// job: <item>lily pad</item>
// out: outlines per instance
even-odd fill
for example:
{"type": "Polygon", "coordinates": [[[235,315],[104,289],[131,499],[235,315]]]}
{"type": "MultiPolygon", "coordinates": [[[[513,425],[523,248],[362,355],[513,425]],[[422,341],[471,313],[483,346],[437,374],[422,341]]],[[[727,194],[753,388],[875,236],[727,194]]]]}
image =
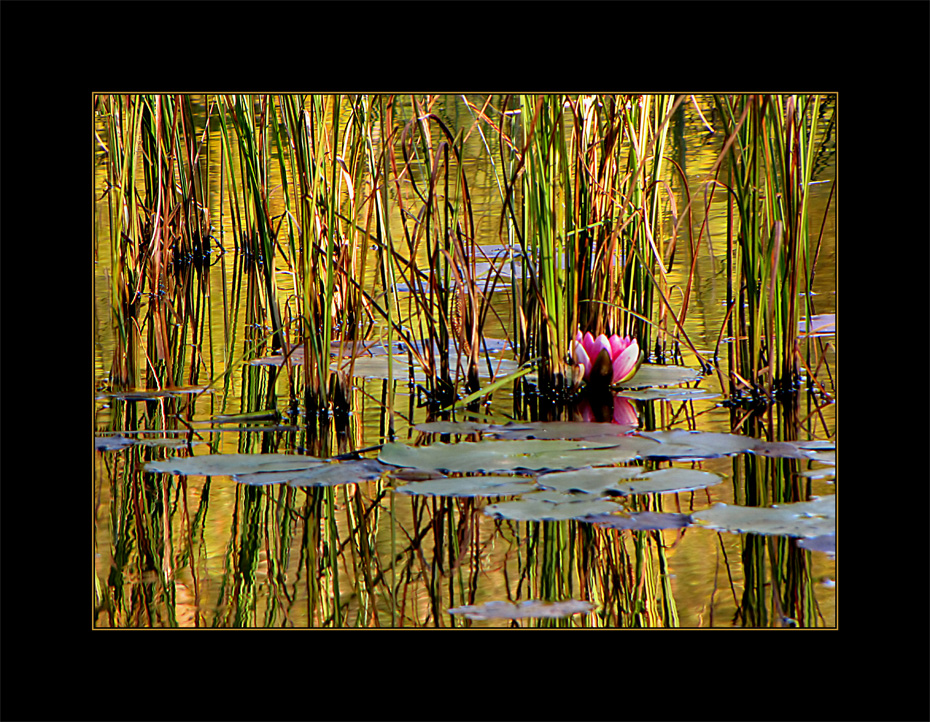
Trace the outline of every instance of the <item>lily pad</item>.
{"type": "Polygon", "coordinates": [[[96,400],[102,400],[108,398],[120,399],[130,401],[135,401],[150,400],[189,394],[197,394],[207,391],[207,386],[191,386],[187,387],[172,387],[161,389],[131,390],[125,391],[104,393],[96,397],[96,400]]]}
{"type": "Polygon", "coordinates": [[[799,335],[803,336],[808,335],[815,337],[818,336],[835,335],[836,330],[835,326],[836,322],[836,314],[822,314],[811,316],[811,332],[807,335],[806,328],[806,319],[800,319],[799,324],[799,335]]]}
{"type": "Polygon", "coordinates": [[[116,451],[135,444],[135,440],[126,438],[118,434],[113,436],[95,437],[94,442],[94,446],[97,451],[116,451]]]}
{"type": "Polygon", "coordinates": [[[624,530],[654,530],[684,528],[691,525],[691,518],[689,514],[677,513],[666,513],[645,511],[615,514],[599,514],[583,518],[581,521],[596,523],[600,527],[624,530]]]}
{"type": "Polygon", "coordinates": [[[657,458],[697,459],[712,458],[750,451],[756,446],[758,440],[750,437],[724,433],[687,431],[681,428],[667,431],[640,432],[640,436],[659,442],[662,446],[653,456],[657,458]]]}
{"type": "Polygon", "coordinates": [[[643,364],[631,379],[615,385],[614,388],[621,389],[640,389],[659,386],[669,386],[696,381],[703,377],[700,371],[684,367],[653,364],[643,364]]]}
{"type": "Polygon", "coordinates": [[[769,535],[783,535],[799,537],[816,537],[835,533],[836,515],[835,494],[823,497],[814,497],[809,501],[776,505],[769,507],[730,506],[724,503],[718,503],[709,509],[692,514],[695,523],[708,528],[740,533],[753,533],[769,535]]]}
{"type": "Polygon", "coordinates": [[[647,472],[632,480],[618,483],[613,487],[621,495],[664,493],[674,493],[702,489],[722,483],[723,477],[715,473],[692,469],[666,468],[647,472]]]}
{"type": "Polygon", "coordinates": [[[460,615],[473,620],[540,618],[561,618],[580,613],[588,613],[594,610],[594,605],[589,602],[574,600],[567,600],[555,602],[548,602],[536,600],[528,600],[518,604],[502,601],[492,601],[479,605],[467,605],[448,609],[448,613],[460,615]]]}
{"type": "Polygon", "coordinates": [[[836,554],[836,538],[835,534],[829,534],[815,537],[799,539],[797,543],[800,547],[814,551],[820,551],[832,554],[836,554]]]}
{"type": "Polygon", "coordinates": [[[517,441],[497,441],[465,442],[454,444],[437,443],[429,446],[414,447],[396,443],[388,443],[383,446],[378,459],[384,463],[400,466],[461,472],[558,469],[578,468],[598,464],[610,464],[629,461],[636,457],[636,452],[618,447],[614,444],[589,441],[546,440],[521,440],[517,441]]]}
{"type": "Polygon", "coordinates": [[[330,486],[376,480],[389,468],[372,459],[363,459],[359,460],[335,461],[320,463],[309,468],[285,471],[272,471],[233,475],[237,482],[250,485],[262,485],[284,483],[297,487],[330,486]]]}
{"type": "Polygon", "coordinates": [[[250,473],[306,469],[317,464],[322,464],[323,460],[313,456],[274,454],[216,454],[183,458],[170,458],[164,461],[148,462],[144,467],[146,471],[179,475],[218,476],[231,476],[250,473]]]}
{"type": "Polygon", "coordinates": [[[566,493],[579,492],[590,494],[604,495],[608,489],[613,489],[619,481],[638,477],[645,471],[643,467],[614,467],[586,468],[570,471],[553,472],[541,475],[536,479],[542,487],[566,493]]]}
{"type": "Polygon", "coordinates": [[[586,469],[545,474],[538,477],[539,484],[544,487],[565,492],[578,491],[590,494],[630,495],[634,494],[669,493],[694,490],[716,485],[723,481],[721,476],[714,473],[691,469],[669,468],[650,471],[645,471],[643,467],[611,467],[586,469]]]}
{"type": "Polygon", "coordinates": [[[641,390],[622,390],[617,392],[617,396],[643,401],[663,400],[674,401],[689,401],[702,400],[719,397],[719,393],[697,388],[650,388],[641,390]]]}
{"type": "Polygon", "coordinates": [[[395,492],[412,495],[449,496],[453,497],[500,496],[520,495],[538,490],[535,480],[531,478],[508,476],[483,475],[414,482],[395,488],[395,492]]]}
{"type": "Polygon", "coordinates": [[[494,424],[466,421],[461,422],[445,421],[433,421],[415,425],[414,428],[419,431],[427,433],[452,434],[466,435],[473,434],[495,428],[494,424]]]}
{"type": "Polygon", "coordinates": [[[619,509],[617,503],[606,500],[592,500],[589,495],[574,495],[543,491],[523,495],[519,500],[484,506],[484,513],[494,518],[502,518],[517,521],[533,521],[577,519],[596,514],[606,514],[619,509]]]}
{"type": "Polygon", "coordinates": [[[569,439],[580,440],[594,440],[608,442],[633,430],[634,426],[595,422],[552,421],[548,422],[523,422],[513,423],[501,426],[492,426],[485,431],[486,434],[491,434],[502,440],[538,439],[545,440],[569,439]]]}

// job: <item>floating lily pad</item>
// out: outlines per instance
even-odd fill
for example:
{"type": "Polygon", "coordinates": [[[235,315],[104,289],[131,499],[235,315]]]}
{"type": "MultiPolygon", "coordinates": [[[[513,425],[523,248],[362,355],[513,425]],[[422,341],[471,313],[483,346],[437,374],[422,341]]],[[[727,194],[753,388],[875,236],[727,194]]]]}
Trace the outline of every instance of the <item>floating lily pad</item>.
{"type": "Polygon", "coordinates": [[[576,490],[590,494],[630,495],[634,494],[671,493],[698,489],[716,485],[723,481],[721,476],[714,473],[691,469],[669,468],[650,471],[645,471],[643,467],[612,467],[550,473],[542,475],[537,480],[542,487],[568,492],[576,490]]]}
{"type": "Polygon", "coordinates": [[[207,386],[192,386],[188,387],[171,387],[162,389],[134,390],[104,393],[96,397],[96,400],[102,400],[108,398],[120,399],[130,401],[152,400],[154,399],[201,393],[207,390],[207,386]]]}
{"type": "Polygon", "coordinates": [[[519,500],[484,506],[484,513],[494,518],[501,518],[518,521],[533,521],[577,519],[596,514],[606,514],[619,509],[617,503],[606,500],[592,500],[589,495],[574,495],[543,491],[523,495],[519,500]]]}
{"type": "Polygon", "coordinates": [[[615,424],[611,423],[558,421],[548,422],[520,422],[499,426],[492,426],[486,430],[485,434],[492,434],[502,440],[538,439],[545,440],[571,439],[576,440],[594,440],[607,442],[633,430],[633,426],[615,424]]]}
{"type": "Polygon", "coordinates": [[[723,481],[723,477],[715,473],[693,469],[665,468],[643,473],[638,477],[629,481],[621,482],[614,485],[614,489],[621,495],[664,493],[674,493],[701,489],[716,485],[723,481]]]}
{"type": "Polygon", "coordinates": [[[804,452],[795,444],[790,442],[770,442],[761,440],[755,440],[755,444],[752,449],[752,453],[762,456],[782,458],[808,459],[804,452]]]}
{"type": "Polygon", "coordinates": [[[753,533],[771,535],[784,535],[800,537],[816,537],[835,533],[836,514],[835,496],[815,497],[811,501],[775,505],[767,508],[759,507],[732,506],[719,502],[709,509],[691,514],[694,522],[704,527],[739,533],[753,533]]]}
{"type": "Polygon", "coordinates": [[[220,476],[231,476],[250,473],[306,469],[316,464],[322,464],[323,460],[311,456],[276,454],[216,454],[183,458],[171,458],[164,461],[148,462],[144,467],[146,471],[179,475],[220,476]]]}
{"type": "Polygon", "coordinates": [[[696,381],[702,378],[701,371],[683,367],[652,364],[643,364],[630,380],[614,385],[618,389],[640,389],[658,386],[669,386],[696,381]]]}
{"type": "Polygon", "coordinates": [[[413,495],[447,496],[460,497],[491,496],[504,496],[519,495],[535,491],[539,489],[533,478],[508,476],[483,475],[455,478],[445,478],[433,480],[414,482],[395,488],[396,492],[413,495]]]}
{"type": "Polygon", "coordinates": [[[437,443],[429,446],[415,447],[397,443],[387,443],[382,448],[378,459],[384,463],[400,466],[461,472],[484,471],[507,471],[517,469],[537,470],[578,468],[598,464],[610,464],[629,461],[636,457],[636,452],[620,448],[613,444],[588,441],[547,440],[522,440],[518,441],[498,441],[464,442],[456,444],[437,443]]]}
{"type": "Polygon", "coordinates": [[[802,450],[807,459],[828,465],[835,465],[836,461],[836,456],[835,451],[802,450]]]}
{"type": "Polygon", "coordinates": [[[250,485],[263,485],[281,483],[287,483],[292,486],[300,487],[332,486],[364,481],[377,480],[389,468],[372,459],[362,459],[360,460],[332,461],[314,465],[309,468],[284,471],[272,471],[233,475],[237,482],[250,485]]]}
{"type": "Polygon", "coordinates": [[[690,459],[697,458],[712,458],[750,451],[754,448],[758,440],[754,438],[732,434],[711,432],[698,432],[681,429],[675,429],[668,431],[660,431],[640,432],[640,436],[659,442],[663,446],[652,456],[664,458],[690,459]]]}
{"type": "Polygon", "coordinates": [[[562,618],[580,613],[588,613],[594,610],[594,605],[589,602],[574,600],[567,600],[555,602],[548,602],[536,600],[528,600],[518,604],[502,601],[491,601],[481,605],[465,606],[448,609],[448,613],[461,615],[469,619],[481,621],[493,619],[554,618],[562,618]]]}
{"type": "Polygon", "coordinates": [[[819,336],[834,335],[836,331],[835,325],[836,321],[836,314],[822,314],[811,316],[811,330],[810,334],[806,334],[806,319],[800,319],[799,324],[799,334],[802,336],[809,335],[814,337],[819,336]]]}
{"type": "Polygon", "coordinates": [[[120,435],[113,435],[115,436],[95,437],[94,444],[95,449],[102,452],[107,451],[114,451],[122,449],[135,444],[135,440],[126,438],[120,435]]]}
{"type": "Polygon", "coordinates": [[[697,388],[650,388],[641,390],[622,390],[617,392],[617,396],[644,401],[661,400],[678,401],[686,401],[702,400],[719,397],[719,393],[697,388]]]}
{"type": "Polygon", "coordinates": [[[800,547],[814,551],[820,551],[832,554],[836,554],[836,538],[835,534],[829,534],[815,537],[799,539],[797,543],[800,547]]]}
{"type": "Polygon", "coordinates": [[[461,422],[445,421],[433,421],[415,425],[414,428],[419,431],[427,433],[452,434],[466,435],[473,434],[495,428],[494,424],[465,421],[461,422]]]}
{"type": "Polygon", "coordinates": [[[601,527],[625,530],[654,530],[684,528],[691,525],[691,518],[689,514],[677,513],[666,513],[645,511],[615,514],[599,514],[583,518],[582,521],[595,523],[601,527]]]}
{"type": "Polygon", "coordinates": [[[637,477],[645,471],[643,467],[612,467],[586,468],[570,471],[553,472],[541,475],[536,479],[540,485],[546,488],[567,493],[577,492],[602,495],[609,489],[613,489],[617,482],[637,477]]]}

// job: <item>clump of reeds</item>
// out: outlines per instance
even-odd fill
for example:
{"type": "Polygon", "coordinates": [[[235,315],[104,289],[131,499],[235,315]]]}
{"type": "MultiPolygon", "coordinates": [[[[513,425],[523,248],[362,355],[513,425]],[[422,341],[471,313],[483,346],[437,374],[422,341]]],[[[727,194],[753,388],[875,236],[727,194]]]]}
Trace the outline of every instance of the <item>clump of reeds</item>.
{"type": "Polygon", "coordinates": [[[664,163],[668,125],[678,101],[669,96],[522,96],[502,101],[499,128],[501,152],[510,175],[500,227],[501,239],[515,237],[522,271],[514,274],[515,336],[522,362],[532,357],[544,359],[539,374],[541,392],[556,397],[571,395],[578,386],[565,355],[577,330],[637,337],[641,348],[650,348],[652,327],[666,315],[667,267],[673,248],[666,249],[660,229],[662,202],[668,191],[664,163]]]}
{"type": "Polygon", "coordinates": [[[810,281],[814,272],[808,210],[809,188],[817,149],[815,141],[821,96],[751,96],[714,96],[728,136],[722,154],[727,162],[727,185],[733,196],[728,208],[728,280],[729,336],[739,340],[730,346],[730,395],[766,407],[779,396],[793,394],[799,387],[798,321],[805,316],[810,324],[810,281]]]}

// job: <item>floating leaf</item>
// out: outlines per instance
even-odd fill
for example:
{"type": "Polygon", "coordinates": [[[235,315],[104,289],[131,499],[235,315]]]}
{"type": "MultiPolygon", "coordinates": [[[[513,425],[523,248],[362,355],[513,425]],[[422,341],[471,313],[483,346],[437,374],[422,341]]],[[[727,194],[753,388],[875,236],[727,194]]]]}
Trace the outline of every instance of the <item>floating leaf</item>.
{"type": "Polygon", "coordinates": [[[135,444],[135,440],[126,438],[118,434],[113,436],[99,437],[95,437],[94,444],[95,449],[102,452],[119,450],[135,444]]]}
{"type": "Polygon", "coordinates": [[[493,426],[486,430],[485,434],[492,434],[502,440],[538,439],[545,440],[569,439],[580,440],[594,440],[608,442],[633,430],[634,427],[610,423],[562,421],[552,421],[548,422],[520,422],[499,426],[493,426]]]}
{"type": "Polygon", "coordinates": [[[300,487],[332,486],[365,481],[376,480],[383,475],[387,467],[372,459],[329,461],[306,468],[287,471],[272,471],[233,475],[237,482],[250,485],[263,485],[281,483],[287,483],[292,486],[300,487]]]}
{"type": "Polygon", "coordinates": [[[661,400],[678,401],[686,401],[703,400],[717,397],[721,394],[703,389],[691,388],[650,388],[642,390],[622,390],[617,392],[617,396],[644,401],[661,400]]]}
{"type": "Polygon", "coordinates": [[[759,440],[749,437],[724,433],[691,431],[682,429],[675,429],[667,431],[640,432],[640,436],[659,442],[662,446],[651,456],[665,458],[689,459],[696,458],[711,458],[749,451],[755,447],[759,440]]]}
{"type": "Polygon", "coordinates": [[[387,443],[382,448],[378,459],[384,463],[400,466],[461,472],[482,471],[505,471],[519,469],[537,470],[578,468],[598,464],[610,464],[629,461],[637,456],[635,452],[620,448],[613,444],[588,441],[547,440],[522,440],[518,441],[498,441],[464,442],[456,444],[437,443],[429,446],[415,447],[397,443],[387,443]]]}
{"type": "Polygon", "coordinates": [[[414,428],[419,431],[427,433],[452,434],[466,435],[473,434],[489,429],[494,428],[494,424],[465,421],[461,422],[443,421],[433,421],[415,425],[414,428]]]}
{"type": "Polygon", "coordinates": [[[775,505],[771,507],[758,507],[732,506],[719,502],[709,509],[693,513],[692,517],[695,522],[705,527],[739,533],[754,533],[772,535],[784,535],[802,537],[815,537],[835,533],[836,510],[835,495],[821,497],[813,497],[811,501],[775,505]]]}
{"type": "Polygon", "coordinates": [[[625,530],[655,530],[679,528],[684,528],[691,525],[691,518],[689,514],[677,513],[665,513],[645,511],[615,514],[603,514],[591,515],[580,520],[595,523],[602,527],[625,530]]]}
{"type": "MultiPolygon", "coordinates": [[[[836,313],[832,314],[822,314],[811,316],[811,331],[810,336],[822,336],[835,334],[836,313]]],[[[806,319],[800,319],[799,324],[799,335],[803,336],[808,335],[806,332],[806,319]]]]}
{"type": "Polygon", "coordinates": [[[270,454],[215,454],[183,458],[170,458],[164,461],[149,462],[144,467],[146,471],[179,475],[227,476],[259,472],[284,471],[307,468],[324,462],[317,457],[298,455],[270,454]]]}
{"type": "Polygon", "coordinates": [[[108,398],[120,399],[130,401],[150,400],[189,394],[197,394],[207,391],[207,386],[191,386],[187,387],[170,387],[162,389],[140,390],[130,390],[126,391],[105,393],[96,397],[96,400],[102,400],[108,398]]]}
{"type": "Polygon", "coordinates": [[[669,493],[694,490],[711,486],[721,483],[723,477],[715,473],[689,469],[670,468],[651,471],[645,471],[643,467],[610,467],[551,473],[538,476],[540,486],[565,492],[578,491],[590,494],[630,495],[634,494],[669,493]]]}
{"type": "Polygon", "coordinates": [[[537,478],[538,483],[545,488],[551,489],[567,493],[578,492],[603,495],[609,489],[613,489],[618,481],[637,477],[646,470],[642,467],[604,467],[600,468],[585,468],[572,471],[553,472],[541,475],[537,478]]]}
{"type": "Polygon", "coordinates": [[[835,534],[829,534],[815,537],[805,538],[799,539],[797,543],[800,547],[814,551],[820,551],[832,554],[836,554],[836,538],[835,534]]]}
{"type": "Polygon", "coordinates": [[[836,461],[836,455],[834,451],[802,450],[806,458],[827,465],[835,465],[836,461]]]}
{"type": "Polygon", "coordinates": [[[615,484],[614,488],[622,495],[661,493],[673,493],[706,488],[721,483],[724,479],[716,473],[691,469],[666,468],[647,472],[632,480],[615,484]]]}
{"type": "Polygon", "coordinates": [[[539,488],[535,483],[534,479],[509,476],[482,475],[456,478],[447,478],[409,483],[403,486],[395,488],[396,492],[413,495],[450,496],[454,497],[501,496],[519,495],[535,491],[539,488]]]}
{"type": "Polygon", "coordinates": [[[667,386],[696,381],[702,378],[700,371],[678,366],[670,366],[650,364],[643,364],[631,379],[615,385],[614,388],[621,389],[639,389],[657,386],[667,386]]]}
{"type": "Polygon", "coordinates": [[[492,601],[479,605],[457,607],[448,609],[448,613],[462,615],[469,619],[481,621],[493,619],[552,618],[561,618],[580,613],[588,613],[594,610],[594,605],[589,602],[574,600],[567,600],[555,602],[548,602],[536,600],[528,600],[518,604],[502,601],[492,601]]]}
{"type": "Polygon", "coordinates": [[[619,507],[615,502],[604,500],[591,500],[589,495],[580,496],[543,491],[526,494],[516,501],[499,503],[484,507],[484,514],[496,518],[503,518],[518,521],[533,521],[577,519],[596,514],[604,514],[616,511],[619,507]]]}

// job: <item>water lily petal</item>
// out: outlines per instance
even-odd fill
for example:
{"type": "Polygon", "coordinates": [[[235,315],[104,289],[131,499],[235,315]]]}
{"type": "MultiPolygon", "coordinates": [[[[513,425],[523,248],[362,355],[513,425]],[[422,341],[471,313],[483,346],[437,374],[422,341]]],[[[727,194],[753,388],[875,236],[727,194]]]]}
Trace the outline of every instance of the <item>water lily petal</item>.
{"type": "Polygon", "coordinates": [[[612,383],[616,384],[627,380],[634,374],[637,369],[641,355],[638,343],[634,338],[630,344],[613,362],[613,379],[612,383]]]}
{"type": "Polygon", "coordinates": [[[592,364],[592,361],[582,344],[577,341],[572,341],[572,355],[576,364],[581,364],[584,368],[584,377],[585,381],[589,377],[592,364]]]}
{"type": "Polygon", "coordinates": [[[589,332],[585,332],[582,343],[590,359],[596,358],[597,354],[595,340],[594,336],[589,332]]]}
{"type": "Polygon", "coordinates": [[[621,337],[615,333],[609,340],[611,348],[611,356],[613,360],[624,351],[634,341],[629,337],[621,337]]]}
{"type": "Polygon", "coordinates": [[[589,351],[589,355],[592,359],[596,358],[602,349],[606,351],[609,359],[613,360],[613,356],[610,342],[605,334],[601,334],[594,340],[593,344],[594,348],[589,351]]]}

